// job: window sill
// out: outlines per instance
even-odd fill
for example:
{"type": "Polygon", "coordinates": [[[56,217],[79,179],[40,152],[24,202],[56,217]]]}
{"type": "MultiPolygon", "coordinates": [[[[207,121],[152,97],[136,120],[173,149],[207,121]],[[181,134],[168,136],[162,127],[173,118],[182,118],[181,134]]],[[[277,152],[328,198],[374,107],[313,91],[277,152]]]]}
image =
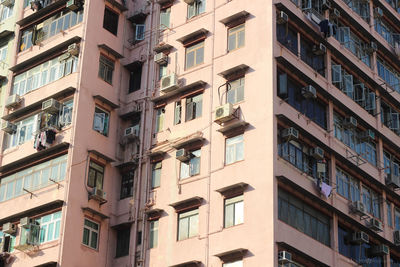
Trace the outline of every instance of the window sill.
{"type": "Polygon", "coordinates": [[[85,249],[89,249],[90,251],[99,252],[99,249],[97,248],[93,248],[87,245],[81,243],[81,248],[85,249]]]}
{"type": "Polygon", "coordinates": [[[96,130],[92,129],[93,131],[107,138],[108,136],[109,135],[104,135],[104,134],[96,130]]]}
{"type": "Polygon", "coordinates": [[[228,164],[225,163],[224,167],[225,165],[225,167],[235,165],[233,164],[239,163],[244,161],[246,159],[241,159],[243,160],[239,160],[228,164]]]}
{"type": "Polygon", "coordinates": [[[235,48],[231,50],[228,50],[228,48],[226,54],[228,54],[233,53],[233,52],[245,47],[246,46],[240,46],[242,47],[235,48]]]}
{"type": "Polygon", "coordinates": [[[224,225],[223,230],[236,228],[237,227],[244,225],[244,221],[243,223],[241,223],[227,227],[226,228],[224,225]]]}
{"type": "Polygon", "coordinates": [[[198,233],[197,235],[183,239],[179,240],[177,240],[177,242],[181,242],[189,240],[194,239],[199,237],[198,233]]]}
{"type": "Polygon", "coordinates": [[[187,71],[191,71],[195,69],[197,67],[199,67],[205,64],[204,60],[203,62],[196,65],[194,65],[190,67],[185,67],[185,73],[187,71]]]}

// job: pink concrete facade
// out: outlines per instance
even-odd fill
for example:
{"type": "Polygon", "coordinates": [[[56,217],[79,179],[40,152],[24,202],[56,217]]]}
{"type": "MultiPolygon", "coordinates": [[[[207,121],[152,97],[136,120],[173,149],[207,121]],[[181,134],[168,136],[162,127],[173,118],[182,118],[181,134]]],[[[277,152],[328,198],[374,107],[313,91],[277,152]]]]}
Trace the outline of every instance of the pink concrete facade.
{"type": "Polygon", "coordinates": [[[40,8],[25,1],[14,8],[16,26],[14,42],[7,42],[9,71],[2,73],[3,116],[0,171],[0,197],[1,257],[8,266],[53,266],[72,267],[95,266],[199,267],[286,266],[353,266],[360,264],[376,267],[400,266],[400,224],[399,169],[400,37],[400,17],[395,0],[364,1],[280,0],[267,1],[215,0],[176,1],[172,0],[74,0],[41,1],[40,8]],[[230,102],[232,110],[220,109],[230,102]],[[355,240],[356,232],[365,239],[355,240]],[[46,108],[49,99],[54,107],[46,108]],[[17,94],[21,100],[10,99],[17,94]]]}

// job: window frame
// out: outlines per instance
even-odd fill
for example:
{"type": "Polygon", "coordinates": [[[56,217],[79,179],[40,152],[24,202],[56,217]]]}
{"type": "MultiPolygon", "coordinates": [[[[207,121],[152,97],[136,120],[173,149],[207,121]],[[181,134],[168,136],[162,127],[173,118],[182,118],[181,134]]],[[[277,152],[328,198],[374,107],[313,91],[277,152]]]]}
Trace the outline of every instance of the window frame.
{"type": "Polygon", "coordinates": [[[107,30],[109,32],[116,36],[118,35],[119,17],[120,14],[117,12],[106,6],[105,7],[103,19],[103,28],[107,30]]]}
{"type": "Polygon", "coordinates": [[[194,0],[193,3],[189,4],[188,3],[187,12],[187,20],[189,20],[198,16],[201,14],[205,13],[205,8],[206,10],[205,3],[206,5],[206,0],[194,0]],[[192,9],[193,11],[190,10],[192,9]]]}
{"type": "Polygon", "coordinates": [[[101,163],[97,161],[90,158],[88,169],[88,173],[87,186],[91,188],[97,188],[103,190],[104,186],[104,181],[105,167],[106,166],[101,163]],[[93,184],[91,184],[90,179],[90,174],[91,170],[94,171],[95,176],[94,177],[93,184]],[[103,169],[102,172],[98,169],[95,168],[91,166],[91,162],[92,163],[103,169]],[[98,182],[98,179],[101,179],[101,188],[98,188],[97,186],[98,182]]]}
{"type": "Polygon", "coordinates": [[[194,208],[196,209],[186,210],[178,213],[177,234],[177,241],[181,241],[192,238],[193,237],[198,236],[199,232],[199,208],[194,208]],[[185,225],[181,225],[181,221],[182,223],[183,224],[183,220],[184,220],[188,219],[187,226],[187,230],[183,236],[181,236],[181,227],[185,226],[185,225]],[[194,223],[192,223],[192,219],[195,220],[194,223]],[[195,233],[190,233],[193,231],[191,230],[197,230],[193,232],[195,233]],[[194,225],[193,224],[197,224],[197,225],[192,226],[194,225]]]}
{"type": "Polygon", "coordinates": [[[233,105],[237,104],[243,101],[244,101],[245,79],[245,74],[241,76],[227,81],[226,88],[226,103],[230,103],[233,105]],[[238,95],[242,94],[242,99],[238,99],[238,95]],[[233,97],[229,97],[231,91],[233,93],[233,97]],[[234,100],[231,103],[230,100],[234,100]]]}
{"type": "Polygon", "coordinates": [[[244,223],[244,195],[242,192],[242,194],[225,198],[224,201],[224,222],[223,227],[225,228],[229,228],[234,226],[239,225],[244,223]],[[232,206],[233,207],[231,220],[232,224],[228,224],[229,220],[227,213],[228,208],[232,206]],[[236,221],[237,217],[236,218],[236,213],[237,209],[241,209],[241,213],[239,213],[238,218],[239,221],[236,221]]]}
{"type": "Polygon", "coordinates": [[[156,248],[157,248],[158,244],[158,238],[159,224],[159,220],[157,219],[158,220],[153,220],[149,221],[149,249],[156,248]]]}
{"type": "Polygon", "coordinates": [[[201,170],[201,148],[197,148],[197,149],[190,150],[189,152],[192,156],[191,157],[188,161],[184,162],[180,162],[179,176],[180,180],[186,179],[200,174],[201,170]],[[183,172],[188,174],[188,176],[183,176],[183,172]],[[195,168],[192,166],[195,166],[198,165],[198,166],[199,167],[195,168]]]}
{"type": "MultiPolygon", "coordinates": [[[[110,126],[110,115],[111,115],[109,111],[103,108],[96,105],[95,108],[94,112],[92,129],[97,132],[107,137],[108,137],[108,134],[110,126]],[[102,129],[95,129],[96,122],[96,114],[104,114],[104,118],[100,118],[102,121],[102,129]]],[[[97,115],[98,116],[100,115],[97,115]]]]}
{"type": "Polygon", "coordinates": [[[123,172],[121,175],[121,184],[120,199],[123,199],[134,196],[133,195],[133,189],[135,173],[135,170],[130,170],[126,172],[123,172]]]}
{"type": "Polygon", "coordinates": [[[131,227],[129,226],[127,227],[122,227],[118,229],[116,234],[117,236],[116,245],[116,249],[115,258],[119,258],[121,257],[128,256],[129,254],[130,245],[130,241],[131,227]]]}
{"type": "Polygon", "coordinates": [[[232,52],[245,46],[245,22],[239,24],[228,28],[227,33],[227,50],[228,52],[232,52]],[[230,48],[230,37],[231,37],[234,36],[235,43],[234,47],[230,48]],[[240,46],[239,40],[239,37],[243,32],[243,42],[240,46]]]}
{"type": "Polygon", "coordinates": [[[151,178],[152,176],[151,185],[151,189],[153,189],[157,188],[161,186],[161,181],[162,165],[162,161],[160,161],[152,163],[152,167],[151,178]]]}
{"type": "Polygon", "coordinates": [[[240,161],[244,160],[244,134],[242,133],[243,134],[236,135],[225,139],[225,165],[229,165],[234,163],[240,161]],[[228,148],[232,148],[234,156],[232,157],[232,161],[228,162],[228,148]],[[238,154],[238,150],[241,149],[242,149],[241,155],[242,153],[242,158],[237,158],[238,155],[240,155],[240,151],[238,154]],[[231,140],[232,144],[228,144],[231,140]],[[235,139],[242,139],[237,141],[235,139]]]}
{"type": "Polygon", "coordinates": [[[163,107],[156,108],[155,117],[155,133],[159,133],[163,131],[165,119],[165,106],[161,106],[163,107]]]}
{"type": "Polygon", "coordinates": [[[185,100],[185,122],[191,121],[195,119],[200,118],[202,117],[203,103],[203,93],[199,93],[199,94],[188,96],[185,100]]]}
{"type": "Polygon", "coordinates": [[[200,41],[195,43],[189,46],[186,46],[185,49],[185,70],[188,70],[195,67],[200,65],[204,63],[205,47],[205,41],[203,40],[200,41]],[[188,62],[189,57],[188,55],[190,54],[193,53],[193,65],[191,65],[189,66],[188,62]],[[201,58],[201,61],[198,61],[198,58],[201,58]]]}
{"type": "Polygon", "coordinates": [[[93,220],[89,219],[86,217],[84,217],[83,231],[82,238],[82,245],[83,245],[89,248],[93,249],[97,251],[99,250],[100,231],[100,226],[101,224],[93,220]],[[88,242],[88,244],[85,244],[84,241],[85,233],[85,229],[89,231],[88,242]],[[91,246],[92,243],[93,233],[97,234],[96,235],[96,246],[94,247],[91,246]],[[97,229],[92,228],[92,227],[85,224],[86,220],[87,221],[93,224],[97,225],[97,229]]]}
{"type": "Polygon", "coordinates": [[[115,60],[107,56],[100,52],[99,63],[98,77],[102,80],[111,85],[112,85],[114,72],[115,68],[115,60]]]}

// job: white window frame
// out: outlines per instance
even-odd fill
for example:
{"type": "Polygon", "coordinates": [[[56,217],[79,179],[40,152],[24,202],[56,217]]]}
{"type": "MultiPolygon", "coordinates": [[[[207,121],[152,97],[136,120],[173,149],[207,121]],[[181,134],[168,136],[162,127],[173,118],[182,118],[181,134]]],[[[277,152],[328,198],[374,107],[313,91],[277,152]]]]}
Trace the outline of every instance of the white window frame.
{"type": "Polygon", "coordinates": [[[159,224],[159,220],[151,220],[149,224],[149,248],[156,248],[158,245],[158,234],[159,224]]]}
{"type": "Polygon", "coordinates": [[[194,0],[193,3],[189,4],[188,3],[187,15],[188,19],[190,19],[199,15],[205,12],[205,8],[206,0],[194,0]]]}
{"type": "Polygon", "coordinates": [[[243,194],[233,197],[224,199],[224,228],[226,228],[241,224],[244,222],[244,195],[243,194]],[[228,209],[231,209],[232,208],[231,213],[229,216],[232,216],[232,218],[228,218],[228,214],[228,209]]]}
{"type": "Polygon", "coordinates": [[[227,44],[229,52],[241,48],[245,46],[245,23],[242,23],[238,25],[228,29],[228,44],[227,44]],[[239,37],[242,33],[243,35],[243,41],[241,45],[239,42],[239,37]],[[231,42],[230,44],[231,37],[233,38],[234,44],[231,48],[230,46],[231,42]]]}
{"type": "Polygon", "coordinates": [[[40,244],[52,241],[58,239],[60,235],[61,223],[61,211],[57,212],[43,216],[40,218],[35,220],[39,223],[40,227],[40,231],[39,240],[40,244]],[[49,229],[51,226],[53,230],[51,237],[49,239],[49,229]],[[52,218],[48,221],[44,223],[44,218],[48,217],[46,216],[50,216],[52,218]],[[44,235],[44,239],[42,242],[42,235],[44,235]],[[58,234],[56,230],[58,226],[58,234]]]}
{"type": "Polygon", "coordinates": [[[244,76],[239,78],[228,82],[227,87],[226,98],[226,102],[228,103],[235,104],[240,102],[244,100],[244,90],[245,82],[245,78],[244,76]],[[242,94],[242,99],[238,99],[238,95],[242,94]],[[233,96],[230,95],[233,94],[233,96]]]}
{"type": "Polygon", "coordinates": [[[155,122],[155,133],[159,133],[159,132],[163,131],[164,126],[165,114],[165,107],[161,107],[161,108],[156,109],[155,122]]]}
{"type": "Polygon", "coordinates": [[[221,266],[224,267],[243,267],[243,260],[239,260],[237,261],[225,263],[221,266]]]}
{"type": "Polygon", "coordinates": [[[201,168],[201,150],[200,148],[198,149],[190,152],[192,156],[191,157],[187,162],[181,162],[180,171],[180,179],[183,179],[191,177],[200,174],[201,168]],[[194,165],[195,167],[198,160],[198,168],[194,168],[194,165]]]}
{"type": "Polygon", "coordinates": [[[197,208],[192,210],[179,213],[178,216],[178,233],[177,237],[178,241],[184,240],[198,235],[199,217],[199,209],[197,208]],[[185,225],[186,231],[183,231],[182,229],[185,225]],[[180,234],[182,233],[183,235],[180,234]]]}
{"type": "Polygon", "coordinates": [[[107,111],[97,106],[95,108],[93,121],[93,125],[92,129],[96,131],[105,136],[109,136],[108,135],[110,120],[110,112],[107,111]]]}
{"type": "Polygon", "coordinates": [[[84,219],[83,229],[86,229],[90,232],[89,233],[88,244],[85,244],[83,239],[84,235],[84,230],[83,231],[82,240],[82,244],[87,247],[97,250],[98,250],[99,244],[100,235],[99,237],[100,229],[100,224],[92,220],[85,218],[84,219]],[[97,234],[96,247],[92,247],[91,245],[93,236],[93,232],[97,234]],[[85,221],[88,221],[92,223],[97,225],[97,229],[95,229],[85,224],[85,221]]]}
{"type": "Polygon", "coordinates": [[[232,137],[228,138],[227,137],[225,144],[225,165],[228,165],[244,159],[244,136],[243,134],[232,137]],[[239,151],[242,150],[241,152],[239,151]]]}

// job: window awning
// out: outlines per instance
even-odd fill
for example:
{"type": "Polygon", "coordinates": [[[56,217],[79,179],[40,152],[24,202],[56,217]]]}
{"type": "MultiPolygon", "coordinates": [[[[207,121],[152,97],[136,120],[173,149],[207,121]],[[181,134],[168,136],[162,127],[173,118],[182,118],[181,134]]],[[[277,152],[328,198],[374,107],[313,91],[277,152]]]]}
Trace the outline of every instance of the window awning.
{"type": "Polygon", "coordinates": [[[190,84],[180,87],[174,90],[156,97],[151,98],[152,101],[157,103],[158,102],[168,99],[179,94],[183,94],[196,89],[204,87],[202,88],[204,88],[206,84],[207,83],[201,80],[200,80],[190,84]]]}
{"type": "Polygon", "coordinates": [[[242,248],[238,248],[233,250],[232,250],[221,253],[214,255],[215,256],[221,259],[221,261],[226,262],[230,261],[239,260],[243,258],[244,256],[248,251],[248,249],[242,248]]]}
{"type": "Polygon", "coordinates": [[[217,192],[224,196],[230,196],[243,193],[246,189],[248,186],[248,184],[243,182],[239,182],[241,183],[238,183],[231,185],[215,190],[217,192]]]}
{"type": "Polygon", "coordinates": [[[154,47],[153,50],[154,52],[158,53],[168,51],[172,49],[173,47],[172,45],[165,43],[160,43],[154,47]]]}
{"type": "Polygon", "coordinates": [[[201,142],[203,142],[205,138],[203,137],[203,133],[199,131],[196,132],[187,136],[185,136],[173,142],[172,142],[171,146],[176,149],[179,149],[190,145],[194,143],[201,142]]]}
{"type": "Polygon", "coordinates": [[[35,267],[55,267],[57,266],[57,262],[55,261],[48,261],[48,262],[38,265],[33,266],[35,267]]]}
{"type": "Polygon", "coordinates": [[[158,220],[161,216],[164,211],[163,209],[151,209],[146,211],[145,212],[146,216],[147,214],[147,220],[151,221],[154,220],[158,220]]]}
{"type": "Polygon", "coordinates": [[[148,14],[148,13],[145,12],[141,10],[142,11],[136,12],[132,15],[127,18],[130,22],[138,24],[141,23],[143,23],[146,18],[148,14]]]}
{"type": "Polygon", "coordinates": [[[169,267],[196,267],[201,266],[201,261],[191,260],[193,261],[189,261],[182,263],[174,265],[170,265],[169,267]]]}
{"type": "Polygon", "coordinates": [[[239,119],[235,119],[231,122],[229,122],[225,124],[220,128],[217,131],[228,137],[230,137],[244,132],[245,128],[250,124],[247,122],[239,119]]]}
{"type": "Polygon", "coordinates": [[[82,210],[85,214],[85,212],[91,214],[91,215],[100,217],[102,220],[107,219],[109,219],[109,216],[106,215],[89,207],[81,207],[82,210]]]}
{"type": "Polygon", "coordinates": [[[98,151],[94,149],[88,149],[88,153],[90,153],[94,155],[103,159],[108,162],[115,162],[115,160],[113,158],[109,157],[101,152],[98,151]]]}
{"type": "Polygon", "coordinates": [[[243,10],[244,11],[241,11],[225,18],[219,21],[222,23],[227,26],[231,26],[232,23],[237,23],[239,24],[244,22],[245,20],[249,15],[249,13],[248,12],[243,10]]]}
{"type": "Polygon", "coordinates": [[[98,47],[104,50],[108,53],[115,57],[116,59],[120,59],[123,58],[123,55],[122,55],[116,51],[112,48],[105,44],[99,44],[98,47]]]}
{"type": "Polygon", "coordinates": [[[96,99],[112,108],[113,109],[119,108],[119,105],[116,104],[111,101],[100,95],[94,95],[93,98],[96,99]]]}
{"type": "Polygon", "coordinates": [[[228,80],[231,77],[235,76],[244,75],[247,71],[249,68],[249,66],[245,64],[241,64],[234,67],[228,69],[217,74],[228,80]]]}
{"type": "Polygon", "coordinates": [[[203,39],[205,39],[209,31],[203,28],[188,34],[176,40],[182,43],[184,45],[188,45],[186,44],[191,43],[199,41],[203,39]]]}
{"type": "Polygon", "coordinates": [[[106,0],[104,1],[109,3],[114,7],[115,7],[121,11],[119,12],[123,12],[128,10],[128,8],[124,5],[120,3],[118,2],[120,1],[114,0],[106,0]]]}
{"type": "Polygon", "coordinates": [[[186,210],[198,208],[202,203],[204,198],[196,196],[194,197],[180,201],[170,204],[176,211],[177,212],[181,212],[186,210]]]}
{"type": "Polygon", "coordinates": [[[15,32],[6,29],[1,31],[0,32],[0,39],[3,40],[5,40],[2,38],[5,38],[10,35],[14,33],[15,32]]]}
{"type": "Polygon", "coordinates": [[[23,26],[35,21],[36,21],[44,17],[51,12],[56,9],[65,7],[65,2],[66,4],[67,0],[56,0],[52,3],[43,8],[20,20],[15,23],[21,26],[23,26]]]}

